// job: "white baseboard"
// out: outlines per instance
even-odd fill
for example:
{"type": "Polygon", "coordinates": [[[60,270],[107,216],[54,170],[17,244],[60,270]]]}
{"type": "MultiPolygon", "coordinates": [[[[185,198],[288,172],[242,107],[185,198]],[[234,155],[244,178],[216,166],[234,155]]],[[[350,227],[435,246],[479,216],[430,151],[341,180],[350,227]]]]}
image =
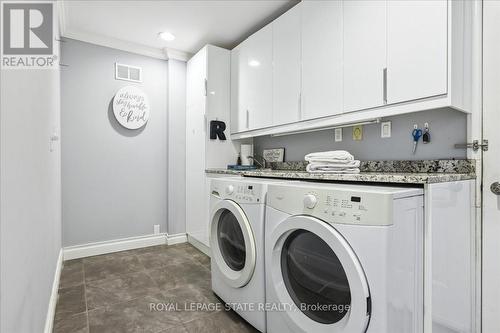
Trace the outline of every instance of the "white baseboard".
{"type": "Polygon", "coordinates": [[[170,245],[187,242],[186,234],[178,234],[170,235],[162,233],[163,234],[157,234],[135,237],[126,238],[80,245],[67,247],[63,248],[64,260],[68,260],[92,256],[111,253],[128,250],[152,246],[166,244],[170,245]]]}
{"type": "Polygon", "coordinates": [[[64,248],[64,260],[68,260],[98,255],[111,253],[128,250],[145,247],[166,244],[166,234],[154,234],[152,235],[126,238],[80,245],[67,247],[64,248]]]}
{"type": "Polygon", "coordinates": [[[49,301],[46,319],[44,333],[53,333],[53,325],[58,296],[58,291],[60,278],[63,262],[63,250],[61,249],[59,253],[58,259],[56,265],[51,293],[49,301]]]}
{"type": "Polygon", "coordinates": [[[187,241],[192,245],[205,254],[210,257],[211,257],[211,254],[210,247],[206,246],[206,245],[195,238],[188,234],[187,237],[187,241]]]}
{"type": "Polygon", "coordinates": [[[183,243],[187,242],[187,235],[184,233],[179,233],[181,234],[166,235],[167,240],[167,244],[170,245],[176,244],[183,243]]]}

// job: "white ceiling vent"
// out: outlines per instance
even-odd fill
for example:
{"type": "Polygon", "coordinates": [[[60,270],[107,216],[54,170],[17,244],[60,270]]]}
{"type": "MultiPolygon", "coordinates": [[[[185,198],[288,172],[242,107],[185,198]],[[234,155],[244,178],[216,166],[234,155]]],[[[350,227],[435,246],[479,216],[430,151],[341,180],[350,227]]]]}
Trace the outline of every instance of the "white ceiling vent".
{"type": "Polygon", "coordinates": [[[115,79],[136,82],[142,82],[142,69],[143,68],[119,63],[115,63],[115,79]]]}

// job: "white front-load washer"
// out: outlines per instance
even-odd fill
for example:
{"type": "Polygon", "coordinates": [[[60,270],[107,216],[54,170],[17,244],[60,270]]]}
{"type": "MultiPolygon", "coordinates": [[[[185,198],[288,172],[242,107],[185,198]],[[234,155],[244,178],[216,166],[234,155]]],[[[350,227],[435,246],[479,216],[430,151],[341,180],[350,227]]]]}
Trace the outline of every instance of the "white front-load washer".
{"type": "Polygon", "coordinates": [[[336,333],[404,333],[423,332],[423,190],[419,188],[403,188],[376,186],[298,182],[294,184],[270,185],[268,189],[265,236],[266,279],[267,329],[269,333],[293,332],[336,333]]]}
{"type": "Polygon", "coordinates": [[[277,183],[277,181],[252,178],[233,178],[212,179],[210,189],[210,234],[212,289],[216,295],[220,298],[243,318],[262,333],[266,331],[265,293],[264,252],[264,231],[265,205],[268,183],[277,183]]]}

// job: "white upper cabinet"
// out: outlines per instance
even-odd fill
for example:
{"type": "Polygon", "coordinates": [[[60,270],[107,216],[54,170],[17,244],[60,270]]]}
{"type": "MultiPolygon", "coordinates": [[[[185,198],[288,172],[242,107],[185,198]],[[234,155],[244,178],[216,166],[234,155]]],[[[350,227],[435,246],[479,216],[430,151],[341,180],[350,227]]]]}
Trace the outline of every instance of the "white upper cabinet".
{"type": "Polygon", "coordinates": [[[301,80],[301,35],[300,31],[301,27],[301,4],[298,4],[273,22],[273,118],[273,125],[280,125],[293,122],[300,120],[301,80]]]}
{"type": "Polygon", "coordinates": [[[268,25],[250,37],[232,50],[231,55],[231,132],[236,133],[271,126],[272,124],[273,77],[272,66],[272,26],[268,25]]]}
{"type": "Polygon", "coordinates": [[[245,52],[246,48],[246,44],[242,43],[231,51],[231,96],[230,100],[231,106],[231,133],[238,133],[244,131],[249,130],[249,126],[247,116],[247,107],[249,99],[248,92],[246,86],[249,81],[248,74],[245,70],[246,57],[245,52]]]}
{"type": "Polygon", "coordinates": [[[384,73],[386,66],[386,48],[387,44],[386,33],[386,1],[370,0],[352,0],[343,2],[343,33],[344,39],[343,58],[344,112],[355,111],[384,105],[385,96],[384,73]]]}
{"type": "Polygon", "coordinates": [[[342,96],[342,54],[342,1],[333,1],[311,0],[302,2],[302,22],[301,26],[302,38],[302,119],[311,119],[339,114],[343,109],[342,96]]]}
{"type": "Polygon", "coordinates": [[[247,113],[249,129],[254,129],[272,126],[273,75],[272,70],[272,25],[268,25],[253,35],[247,41],[249,46],[246,50],[247,58],[245,70],[248,74],[249,81],[247,87],[249,100],[247,104],[247,113]]]}
{"type": "Polygon", "coordinates": [[[389,104],[413,100],[440,95],[447,93],[447,57],[448,45],[447,41],[448,33],[448,4],[446,0],[421,1],[397,0],[387,1],[387,99],[389,104]]]}
{"type": "Polygon", "coordinates": [[[478,94],[475,88],[480,66],[478,62],[480,51],[480,8],[469,1],[435,0],[304,0],[276,20],[247,39],[232,51],[232,132],[234,139],[263,135],[298,132],[431,109],[452,108],[465,112],[472,112],[474,96],[478,94]]]}

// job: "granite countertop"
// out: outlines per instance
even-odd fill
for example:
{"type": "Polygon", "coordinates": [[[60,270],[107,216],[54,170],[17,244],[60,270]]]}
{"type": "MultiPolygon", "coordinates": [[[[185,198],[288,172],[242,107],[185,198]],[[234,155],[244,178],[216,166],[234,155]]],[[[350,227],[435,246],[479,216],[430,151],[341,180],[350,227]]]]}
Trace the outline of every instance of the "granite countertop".
{"type": "Polygon", "coordinates": [[[306,162],[291,162],[275,163],[271,164],[272,169],[259,169],[248,171],[239,171],[223,169],[207,169],[205,173],[217,174],[240,175],[250,177],[294,179],[334,181],[369,182],[388,183],[425,184],[448,182],[475,179],[475,161],[471,160],[433,160],[431,161],[363,161],[360,167],[361,172],[357,174],[340,174],[310,173],[305,171],[306,162]]]}

